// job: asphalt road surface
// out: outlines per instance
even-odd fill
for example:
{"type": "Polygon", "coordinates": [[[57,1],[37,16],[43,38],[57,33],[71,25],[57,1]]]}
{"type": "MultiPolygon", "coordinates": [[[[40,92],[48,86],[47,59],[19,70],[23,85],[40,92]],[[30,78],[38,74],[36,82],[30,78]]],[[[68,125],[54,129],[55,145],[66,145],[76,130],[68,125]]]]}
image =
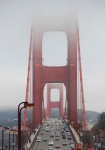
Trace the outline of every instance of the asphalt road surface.
{"type": "Polygon", "coordinates": [[[65,123],[62,119],[57,119],[51,118],[53,119],[50,119],[44,122],[43,126],[42,126],[40,131],[32,148],[34,150],[58,150],[56,149],[63,150],[73,150],[74,148],[74,141],[71,134],[69,129],[65,123]]]}

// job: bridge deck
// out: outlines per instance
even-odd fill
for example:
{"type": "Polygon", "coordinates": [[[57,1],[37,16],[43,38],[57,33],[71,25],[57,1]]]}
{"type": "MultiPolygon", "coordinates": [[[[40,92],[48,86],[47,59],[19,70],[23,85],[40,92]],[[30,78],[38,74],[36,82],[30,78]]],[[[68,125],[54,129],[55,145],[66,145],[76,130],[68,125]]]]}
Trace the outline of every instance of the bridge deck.
{"type": "MultiPolygon", "coordinates": [[[[67,125],[63,120],[51,119],[49,120],[44,122],[40,129],[39,128],[39,133],[37,128],[35,135],[34,132],[31,137],[31,142],[27,144],[27,148],[30,150],[50,150],[52,148],[54,150],[54,149],[58,150],[57,149],[58,146],[59,150],[65,149],[70,150],[73,148],[74,148],[74,146],[76,142],[76,141],[72,135],[70,128],[69,129],[67,125]],[[32,143],[33,139],[34,141],[32,145],[32,143]],[[53,141],[52,143],[50,142],[53,141]],[[35,141],[34,139],[35,137],[35,141]]],[[[73,130],[72,127],[71,129],[73,130]]],[[[78,142],[80,142],[79,140],[78,142]]]]}

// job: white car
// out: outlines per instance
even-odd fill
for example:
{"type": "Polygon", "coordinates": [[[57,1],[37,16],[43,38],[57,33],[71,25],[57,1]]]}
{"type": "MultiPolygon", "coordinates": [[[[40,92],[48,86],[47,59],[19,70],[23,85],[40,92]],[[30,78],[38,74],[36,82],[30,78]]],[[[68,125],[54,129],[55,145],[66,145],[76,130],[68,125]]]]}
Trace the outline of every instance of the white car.
{"type": "Polygon", "coordinates": [[[48,147],[48,149],[46,150],[53,150],[53,148],[52,147],[48,147]]]}
{"type": "Polygon", "coordinates": [[[46,127],[46,132],[49,132],[49,127],[46,127]]]}
{"type": "Polygon", "coordinates": [[[60,148],[60,145],[58,144],[54,147],[56,148],[60,148]]]}
{"type": "Polygon", "coordinates": [[[41,137],[39,135],[37,138],[37,142],[41,142],[41,137]]]}
{"type": "Polygon", "coordinates": [[[49,141],[49,146],[53,146],[53,141],[49,141]]]}
{"type": "Polygon", "coordinates": [[[63,141],[63,145],[67,145],[67,141],[63,141]]]}
{"type": "Polygon", "coordinates": [[[74,143],[71,143],[70,146],[70,148],[74,148],[74,143]]]}

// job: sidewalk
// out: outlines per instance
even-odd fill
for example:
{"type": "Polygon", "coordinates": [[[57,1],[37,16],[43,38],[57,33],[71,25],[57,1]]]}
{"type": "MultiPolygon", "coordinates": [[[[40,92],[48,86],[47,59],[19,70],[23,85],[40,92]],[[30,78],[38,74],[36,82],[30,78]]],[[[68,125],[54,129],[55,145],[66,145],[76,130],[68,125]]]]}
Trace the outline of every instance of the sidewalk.
{"type": "Polygon", "coordinates": [[[70,124],[69,126],[75,138],[77,143],[81,143],[79,136],[75,130],[70,124]]]}
{"type": "MultiPolygon", "coordinates": [[[[30,150],[31,147],[37,134],[40,129],[42,125],[38,128],[39,129],[35,129],[31,135],[29,140],[27,144],[25,146],[25,150],[30,150]],[[37,132],[34,132],[35,131],[37,132]]],[[[43,119],[42,123],[43,125],[44,120],[43,119]]]]}
{"type": "Polygon", "coordinates": [[[36,136],[38,131],[39,131],[40,128],[34,130],[37,132],[32,131],[34,132],[32,133],[28,142],[26,145],[26,150],[29,150],[36,136]]]}

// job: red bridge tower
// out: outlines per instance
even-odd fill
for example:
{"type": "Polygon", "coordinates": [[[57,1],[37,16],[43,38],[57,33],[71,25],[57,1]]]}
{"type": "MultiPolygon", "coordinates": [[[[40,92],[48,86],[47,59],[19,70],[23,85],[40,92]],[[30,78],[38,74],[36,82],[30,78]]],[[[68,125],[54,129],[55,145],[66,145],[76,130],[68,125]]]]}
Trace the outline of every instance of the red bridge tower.
{"type": "MultiPolygon", "coordinates": [[[[43,95],[44,87],[46,83],[63,83],[66,89],[66,97],[68,105],[68,108],[67,117],[70,122],[74,121],[72,120],[77,120],[77,41],[77,14],[74,1],[73,2],[71,1],[69,12],[69,13],[64,16],[57,16],[55,17],[47,16],[40,15],[42,14],[38,12],[34,13],[39,15],[35,17],[35,21],[33,24],[33,34],[32,38],[33,56],[33,101],[35,106],[33,116],[36,121],[36,124],[42,122],[42,107],[43,95]],[[42,63],[42,44],[43,34],[49,31],[61,31],[66,33],[68,45],[67,52],[67,65],[65,66],[58,66],[54,67],[43,66],[42,63]]],[[[63,115],[63,110],[62,97],[61,95],[61,100],[60,102],[55,104],[56,103],[49,102],[49,106],[54,105],[55,106],[60,105],[61,111],[61,115],[63,115]]],[[[49,92],[52,87],[48,85],[48,94],[50,93],[49,92]]],[[[49,115],[49,112],[47,107],[47,115],[49,115]]],[[[57,88],[61,90],[59,87],[57,88]]],[[[56,88],[56,87],[57,86],[53,87],[56,88]]],[[[48,98],[49,100],[49,95],[48,98]]]]}

